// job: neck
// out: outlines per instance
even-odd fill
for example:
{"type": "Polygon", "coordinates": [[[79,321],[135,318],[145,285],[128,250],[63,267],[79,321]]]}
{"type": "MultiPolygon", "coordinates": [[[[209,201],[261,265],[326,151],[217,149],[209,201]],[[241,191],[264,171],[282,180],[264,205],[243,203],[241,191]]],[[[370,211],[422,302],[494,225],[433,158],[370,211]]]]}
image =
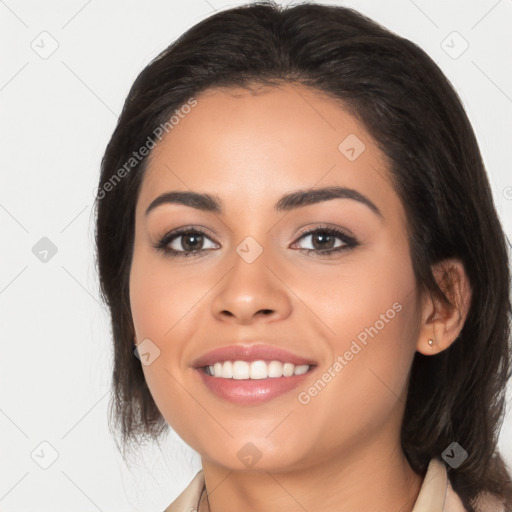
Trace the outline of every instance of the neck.
{"type": "Polygon", "coordinates": [[[203,459],[203,470],[207,492],[202,497],[199,512],[232,512],[242,510],[250,510],[254,512],[290,512],[302,509],[311,512],[350,512],[357,510],[388,512],[412,512],[423,478],[412,470],[398,443],[390,449],[384,450],[373,443],[367,443],[363,449],[360,445],[350,453],[344,452],[336,452],[319,463],[293,471],[233,471],[203,459]]]}

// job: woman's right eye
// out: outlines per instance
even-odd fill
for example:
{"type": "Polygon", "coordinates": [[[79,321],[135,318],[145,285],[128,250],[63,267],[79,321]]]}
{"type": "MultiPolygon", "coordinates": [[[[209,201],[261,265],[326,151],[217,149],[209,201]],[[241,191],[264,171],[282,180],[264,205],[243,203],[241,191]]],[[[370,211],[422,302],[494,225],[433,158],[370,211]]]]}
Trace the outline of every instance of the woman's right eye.
{"type": "Polygon", "coordinates": [[[187,257],[202,251],[214,249],[218,247],[204,232],[196,228],[194,229],[185,229],[168,233],[157,242],[154,247],[159,250],[163,251],[167,255],[172,257],[177,256],[183,256],[187,257]],[[205,247],[205,243],[210,245],[205,247]]]}

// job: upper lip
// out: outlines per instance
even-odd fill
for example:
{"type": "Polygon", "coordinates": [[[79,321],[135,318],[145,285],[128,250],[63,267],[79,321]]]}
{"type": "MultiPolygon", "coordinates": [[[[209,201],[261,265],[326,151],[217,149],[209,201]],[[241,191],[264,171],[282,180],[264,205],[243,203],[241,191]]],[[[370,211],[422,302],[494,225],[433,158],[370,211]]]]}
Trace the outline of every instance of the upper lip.
{"type": "Polygon", "coordinates": [[[291,363],[295,365],[313,365],[316,363],[310,359],[300,356],[282,348],[273,345],[263,344],[254,344],[248,345],[238,344],[234,344],[217,348],[210,351],[194,360],[192,364],[195,368],[199,368],[211,365],[218,362],[239,360],[249,362],[260,360],[276,360],[291,363]]]}

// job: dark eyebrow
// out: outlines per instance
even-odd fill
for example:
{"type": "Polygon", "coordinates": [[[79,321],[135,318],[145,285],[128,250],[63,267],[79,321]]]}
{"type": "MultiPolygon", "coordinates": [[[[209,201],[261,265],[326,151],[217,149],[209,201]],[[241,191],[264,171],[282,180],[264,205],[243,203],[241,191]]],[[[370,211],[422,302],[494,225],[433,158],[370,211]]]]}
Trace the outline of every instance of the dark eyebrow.
{"type": "Polygon", "coordinates": [[[333,199],[351,199],[364,204],[380,217],[384,217],[376,205],[368,198],[356,190],[344,187],[334,186],[322,188],[299,190],[285,195],[279,199],[275,206],[276,211],[286,211],[333,199]]]}
{"type": "Polygon", "coordinates": [[[146,210],[146,216],[155,208],[163,204],[179,204],[206,211],[222,214],[222,208],[220,199],[209,194],[203,193],[199,193],[188,191],[171,191],[163,194],[154,199],[146,210]]]}
{"type": "MultiPolygon", "coordinates": [[[[336,186],[321,188],[299,190],[285,195],[281,197],[275,206],[276,211],[288,211],[324,201],[335,199],[351,199],[359,202],[367,206],[376,214],[381,217],[384,217],[378,207],[369,199],[358,191],[348,188],[336,186]]],[[[179,204],[209,212],[222,214],[222,202],[218,197],[205,193],[200,193],[188,191],[171,191],[163,194],[154,199],[146,210],[146,215],[157,206],[168,203],[175,204],[179,204]]]]}

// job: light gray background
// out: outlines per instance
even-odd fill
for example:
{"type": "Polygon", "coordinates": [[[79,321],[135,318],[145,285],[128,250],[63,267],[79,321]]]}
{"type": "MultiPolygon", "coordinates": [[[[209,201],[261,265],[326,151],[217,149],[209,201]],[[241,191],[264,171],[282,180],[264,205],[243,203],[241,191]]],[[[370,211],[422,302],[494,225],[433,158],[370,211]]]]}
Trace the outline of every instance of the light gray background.
{"type": "MultiPolygon", "coordinates": [[[[162,511],[199,470],[199,457],[171,433],[162,452],[149,446],[133,468],[125,467],[113,444],[106,423],[111,367],[111,355],[108,316],[99,301],[97,277],[93,262],[93,192],[98,180],[100,160],[128,91],[138,72],[158,53],[190,26],[217,10],[245,2],[224,3],[220,0],[168,1],[41,1],[0,0],[1,68],[0,80],[1,120],[1,162],[0,217],[2,236],[0,275],[0,299],[2,334],[0,425],[1,436],[0,475],[0,511],[162,511]],[[43,236],[48,237],[58,250],[43,263],[31,250],[43,236]],[[59,456],[47,470],[39,466],[51,463],[54,449],[59,456]]],[[[459,92],[476,131],[492,185],[496,206],[508,236],[512,231],[512,174],[509,169],[512,128],[512,0],[452,1],[403,0],[338,2],[358,9],[394,31],[416,42],[438,63],[459,92]]],[[[509,411],[500,440],[500,448],[512,466],[512,415],[509,411]]]]}

